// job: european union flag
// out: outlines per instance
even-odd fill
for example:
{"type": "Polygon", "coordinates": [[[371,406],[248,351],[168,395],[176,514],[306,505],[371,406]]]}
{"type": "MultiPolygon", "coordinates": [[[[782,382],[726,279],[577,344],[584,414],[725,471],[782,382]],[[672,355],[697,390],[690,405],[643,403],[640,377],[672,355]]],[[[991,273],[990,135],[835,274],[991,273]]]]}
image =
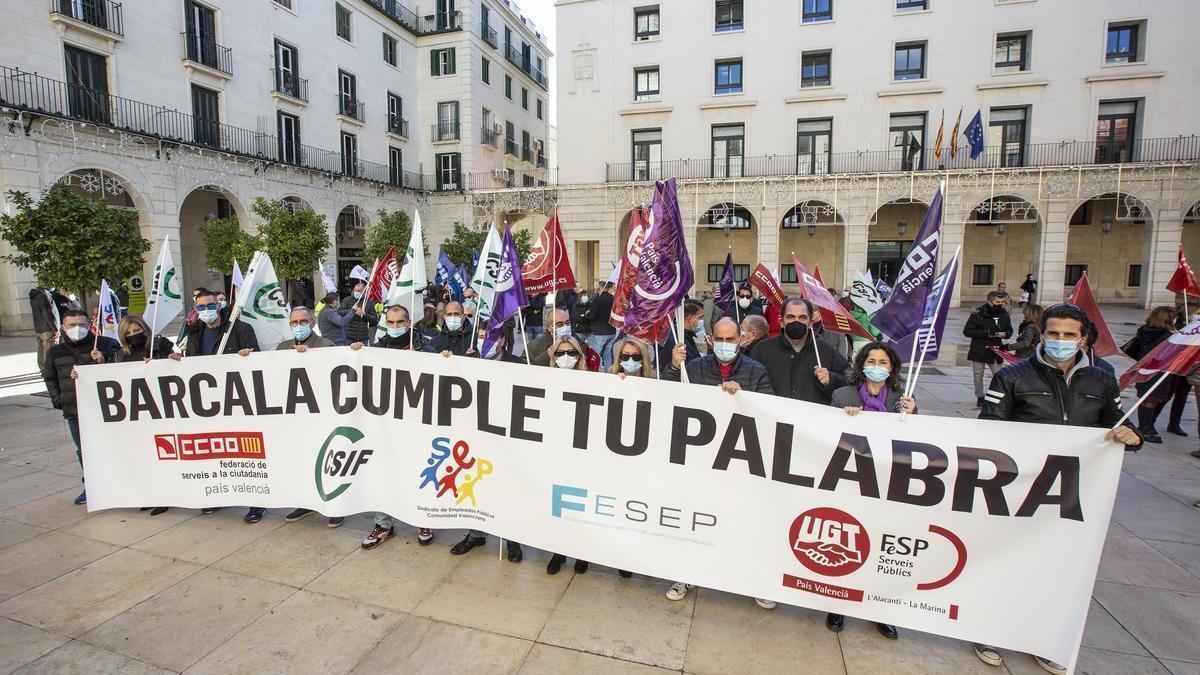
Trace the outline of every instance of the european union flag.
{"type": "Polygon", "coordinates": [[[975,114],[962,133],[970,146],[970,155],[971,159],[975,159],[984,152],[983,128],[980,108],[975,114]]]}

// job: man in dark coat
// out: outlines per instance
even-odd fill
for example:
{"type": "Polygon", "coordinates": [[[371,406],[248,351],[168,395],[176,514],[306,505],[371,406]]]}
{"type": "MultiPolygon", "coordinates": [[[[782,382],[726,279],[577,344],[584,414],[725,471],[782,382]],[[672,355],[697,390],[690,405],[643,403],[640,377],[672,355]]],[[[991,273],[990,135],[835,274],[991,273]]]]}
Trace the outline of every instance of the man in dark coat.
{"type": "Polygon", "coordinates": [[[366,292],[366,284],[359,280],[353,288],[351,295],[343,299],[338,308],[338,313],[344,316],[354,315],[344,326],[345,337],[348,344],[358,342],[369,343],[379,321],[379,315],[375,312],[369,299],[363,301],[363,297],[366,292]]]}
{"type": "Polygon", "coordinates": [[[775,395],[830,406],[832,393],[846,383],[851,364],[827,342],[817,338],[812,331],[813,307],[805,298],[792,298],[784,302],[781,333],[764,341],[754,347],[754,357],[766,367],[775,395]]]}
{"type": "Polygon", "coordinates": [[[432,340],[438,352],[449,352],[454,355],[474,355],[473,332],[473,324],[465,318],[464,309],[461,303],[454,301],[449,301],[445,306],[442,325],[440,327],[440,334],[432,340]]]}
{"type": "Polygon", "coordinates": [[[974,379],[974,388],[977,400],[977,407],[983,408],[984,399],[983,374],[985,366],[990,369],[993,377],[1000,368],[1001,358],[987,347],[1001,347],[1004,339],[1012,335],[1012,324],[1006,306],[1007,295],[999,291],[990,291],[985,304],[972,311],[963,329],[964,336],[971,338],[968,359],[972,364],[974,379]]]}
{"type": "Polygon", "coordinates": [[[719,386],[730,394],[743,389],[768,394],[774,393],[766,368],[760,363],[741,354],[738,346],[739,334],[738,325],[727,317],[720,320],[713,329],[713,349],[711,354],[686,362],[686,345],[677,345],[672,352],[672,360],[662,371],[662,380],[681,381],[681,369],[686,367],[689,382],[694,384],[719,386]]]}
{"type": "Polygon", "coordinates": [[[58,309],[51,291],[43,285],[39,285],[29,291],[29,298],[37,343],[37,359],[39,370],[44,366],[46,353],[55,343],[55,335],[59,328],[58,309]]]}
{"type": "MultiPolygon", "coordinates": [[[[229,337],[221,354],[237,353],[246,357],[251,351],[261,351],[253,328],[245,322],[230,322],[231,310],[221,311],[215,294],[210,291],[203,291],[194,298],[194,305],[198,318],[185,332],[185,341],[184,356],[196,356],[215,355],[225,334],[229,332],[229,337]]],[[[177,360],[179,355],[173,355],[177,360]]]]}

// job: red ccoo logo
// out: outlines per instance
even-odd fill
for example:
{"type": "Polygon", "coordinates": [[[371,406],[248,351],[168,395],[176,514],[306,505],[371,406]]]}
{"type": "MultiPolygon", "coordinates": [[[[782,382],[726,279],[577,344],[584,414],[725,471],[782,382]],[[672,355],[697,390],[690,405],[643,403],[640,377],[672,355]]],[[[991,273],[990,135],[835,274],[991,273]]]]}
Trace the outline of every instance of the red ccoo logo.
{"type": "Polygon", "coordinates": [[[217,432],[213,433],[165,434],[155,435],[155,443],[159,460],[203,460],[236,458],[265,459],[265,448],[262,432],[217,432]]]}
{"type": "Polygon", "coordinates": [[[796,518],[791,525],[789,533],[792,552],[805,567],[816,573],[827,576],[845,576],[857,570],[865,563],[870,550],[869,536],[859,521],[848,513],[835,508],[821,507],[807,511],[796,518]]]}

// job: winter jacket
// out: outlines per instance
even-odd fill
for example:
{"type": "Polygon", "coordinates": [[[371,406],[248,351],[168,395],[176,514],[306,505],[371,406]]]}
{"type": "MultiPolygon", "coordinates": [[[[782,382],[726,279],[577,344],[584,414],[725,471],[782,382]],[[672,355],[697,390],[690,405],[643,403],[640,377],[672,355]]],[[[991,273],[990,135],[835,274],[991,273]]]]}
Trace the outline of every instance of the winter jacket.
{"type": "Polygon", "coordinates": [[[350,317],[344,327],[345,338],[348,344],[359,342],[368,343],[380,319],[369,300],[365,305],[365,312],[361,318],[354,313],[357,301],[352,295],[342,299],[337,312],[341,315],[350,317]]]}
{"type": "Polygon", "coordinates": [[[829,344],[819,340],[808,339],[798,353],[787,340],[783,334],[763,341],[755,347],[755,357],[765,367],[775,394],[789,398],[826,405],[830,405],[832,393],[846,384],[850,369],[850,362],[834,350],[829,344]],[[821,365],[829,370],[830,380],[827,386],[820,385],[812,371],[816,367],[818,352],[821,365]]]}
{"type": "Polygon", "coordinates": [[[90,333],[81,340],[75,343],[68,339],[51,347],[47,352],[41,373],[54,408],[62,410],[64,418],[72,419],[78,417],[75,381],[70,376],[71,370],[77,366],[97,363],[90,357],[93,348],[102,353],[105,363],[111,363],[121,347],[116,340],[102,336],[98,338],[90,333]]]}
{"type": "Polygon", "coordinates": [[[475,333],[475,329],[472,323],[464,318],[462,328],[459,332],[452,333],[446,330],[444,324],[438,337],[432,339],[439,351],[449,351],[456,355],[465,355],[473,346],[473,337],[475,333]]]}
{"type": "MultiPolygon", "coordinates": [[[[306,340],[300,343],[305,345],[309,348],[321,348],[338,346],[337,344],[321,335],[312,332],[306,340]]],[[[277,351],[293,350],[298,342],[292,338],[280,342],[274,349],[277,351]]]]}
{"type": "Polygon", "coordinates": [[[346,337],[346,327],[352,318],[357,318],[351,313],[343,314],[332,306],[326,305],[321,308],[317,316],[318,328],[322,336],[337,345],[342,346],[347,346],[351,343],[346,337]]]}
{"type": "MultiPolygon", "coordinates": [[[[698,340],[696,331],[689,331],[685,329],[685,363],[690,363],[695,360],[701,358],[701,354],[698,348],[698,340]]],[[[676,344],[673,331],[669,331],[667,339],[658,349],[657,357],[660,363],[664,366],[672,361],[672,353],[676,344]]]]}
{"type": "MultiPolygon", "coordinates": [[[[831,405],[838,408],[855,407],[862,407],[864,403],[857,384],[848,384],[833,392],[831,399],[831,405]]],[[[887,389],[885,407],[892,412],[899,412],[900,399],[903,395],[903,391],[899,389],[887,389]]],[[[916,414],[915,408],[910,414],[916,414]]]]}
{"type": "MultiPolygon", "coordinates": [[[[1138,348],[1135,361],[1144,357],[1171,335],[1171,330],[1157,328],[1144,324],[1137,330],[1136,337],[1138,348]]],[[[1146,399],[1150,402],[1158,402],[1170,399],[1176,384],[1176,376],[1165,377],[1156,387],[1157,378],[1137,383],[1134,388],[1139,397],[1145,394],[1152,388],[1156,390],[1146,399]]]]}
{"type": "Polygon", "coordinates": [[[610,322],[613,295],[607,291],[599,293],[593,300],[589,312],[590,320],[590,330],[593,335],[615,335],[616,329],[610,322]]]}
{"type": "MultiPolygon", "coordinates": [[[[758,362],[739,354],[735,359],[730,375],[726,378],[721,375],[716,357],[710,354],[684,364],[690,384],[717,385],[730,381],[737,382],[743,390],[769,394],[774,393],[765,368],[758,362]]],[[[681,381],[681,371],[667,361],[661,372],[661,378],[666,381],[681,381]]]]}
{"type": "Polygon", "coordinates": [[[1041,342],[1041,331],[1037,324],[1029,322],[1023,322],[1020,326],[1018,339],[1012,346],[1016,356],[1021,359],[1026,359],[1032,356],[1038,346],[1041,342]]]}
{"type": "Polygon", "coordinates": [[[432,353],[436,353],[440,351],[434,343],[419,332],[414,332],[411,336],[407,333],[401,337],[393,338],[386,335],[372,345],[379,348],[407,350],[410,348],[410,339],[412,350],[417,352],[432,353]]]}
{"type": "Polygon", "coordinates": [[[1008,337],[1012,336],[1012,327],[1009,313],[1005,310],[1001,309],[998,315],[993,315],[988,312],[989,305],[985,304],[972,311],[963,329],[963,335],[971,339],[968,355],[968,361],[983,363],[1000,363],[1001,358],[989,350],[989,346],[1001,347],[1005,338],[999,337],[999,333],[1004,333],[1008,337]]]}
{"type": "MultiPolygon", "coordinates": [[[[114,355],[114,362],[140,362],[149,356],[149,351],[146,345],[139,348],[130,348],[128,355],[122,347],[114,355]]],[[[153,359],[157,359],[168,358],[173,350],[173,345],[168,339],[160,335],[156,335],[154,342],[154,348],[153,359]]]]}
{"type": "MultiPolygon", "coordinates": [[[[244,322],[230,322],[228,312],[222,314],[221,321],[218,331],[217,344],[218,349],[223,335],[229,331],[230,336],[222,353],[227,354],[236,353],[245,348],[249,348],[253,351],[261,351],[253,327],[244,322]]],[[[184,351],[184,356],[202,356],[208,354],[201,354],[202,334],[207,325],[198,320],[194,324],[188,326],[185,335],[186,343],[184,351]]]]}
{"type": "Polygon", "coordinates": [[[33,319],[35,333],[52,333],[58,330],[56,318],[56,309],[53,297],[50,291],[41,287],[30,289],[29,297],[33,319]]]}

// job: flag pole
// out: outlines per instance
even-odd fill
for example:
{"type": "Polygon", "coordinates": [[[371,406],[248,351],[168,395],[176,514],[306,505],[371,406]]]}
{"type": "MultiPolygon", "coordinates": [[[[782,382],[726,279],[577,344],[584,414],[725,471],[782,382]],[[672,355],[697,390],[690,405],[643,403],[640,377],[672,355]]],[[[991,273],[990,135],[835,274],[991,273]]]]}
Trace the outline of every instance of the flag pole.
{"type": "Polygon", "coordinates": [[[1121,426],[1135,411],[1139,409],[1144,402],[1172,372],[1168,370],[1163,372],[1155,382],[1137,401],[1113,426],[1111,430],[1114,430],[1121,426]]]}
{"type": "Polygon", "coordinates": [[[684,341],[686,338],[683,327],[684,318],[684,302],[681,302],[675,313],[675,317],[668,316],[670,327],[675,338],[676,345],[685,345],[685,363],[681,365],[680,372],[681,382],[686,384],[690,383],[686,369],[686,345],[684,341]]]}
{"type": "MultiPolygon", "coordinates": [[[[223,334],[219,345],[216,354],[219,355],[223,354],[229,337],[233,330],[234,325],[241,313],[241,305],[239,304],[234,306],[230,316],[229,327],[223,334]]],[[[256,251],[252,259],[249,270],[254,270],[250,277],[252,280],[256,278],[258,269],[257,264],[262,253],[256,251]]],[[[247,283],[244,276],[243,284],[247,283]]]]}
{"type": "MultiPolygon", "coordinates": [[[[524,345],[524,354],[527,365],[531,365],[531,360],[528,340],[525,337],[525,326],[521,310],[518,308],[517,313],[517,321],[524,345]]],[[[552,338],[552,345],[556,338],[552,338]]],[[[580,355],[585,357],[587,355],[580,355]]]]}
{"type": "MultiPolygon", "coordinates": [[[[935,306],[930,326],[927,332],[919,353],[919,360],[913,373],[911,378],[906,382],[905,392],[905,396],[911,397],[915,391],[915,386],[925,359],[931,338],[936,329],[938,319],[945,294],[945,287],[939,294],[938,302],[935,306]]],[[[954,268],[962,247],[958,246],[949,264],[949,268],[954,268]]],[[[916,341],[916,336],[914,336],[914,344],[916,341]]]]}
{"type": "MultiPolygon", "coordinates": [[[[155,274],[154,283],[151,290],[151,299],[155,298],[157,288],[159,298],[154,300],[154,309],[152,314],[150,344],[152,350],[156,333],[157,315],[159,307],[161,303],[161,285],[160,281],[165,275],[165,271],[155,274]]],[[[160,254],[156,264],[156,271],[159,271],[162,261],[162,254],[160,249],[160,254]]],[[[163,246],[169,246],[169,234],[164,239],[163,246]]],[[[186,322],[186,312],[184,321],[186,322]]]]}
{"type": "Polygon", "coordinates": [[[816,340],[815,332],[812,326],[812,319],[811,317],[808,325],[810,340],[813,346],[818,368],[822,368],[823,367],[821,363],[818,346],[816,340]]]}

